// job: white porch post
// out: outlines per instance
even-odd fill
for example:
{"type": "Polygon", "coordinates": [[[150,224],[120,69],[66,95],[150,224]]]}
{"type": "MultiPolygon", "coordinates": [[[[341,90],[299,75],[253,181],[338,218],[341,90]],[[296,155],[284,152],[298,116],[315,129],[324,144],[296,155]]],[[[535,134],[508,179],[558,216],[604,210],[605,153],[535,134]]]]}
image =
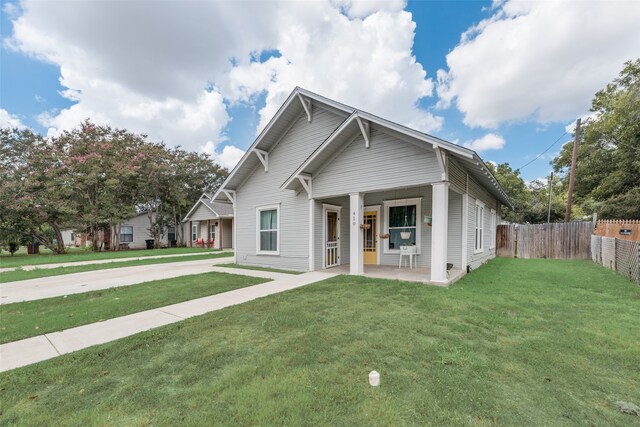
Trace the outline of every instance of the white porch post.
{"type": "Polygon", "coordinates": [[[446,267],[447,259],[448,212],[448,198],[449,182],[440,182],[432,185],[432,225],[431,270],[431,282],[446,283],[448,279],[446,267]]]}
{"type": "Polygon", "coordinates": [[[362,193],[352,193],[350,196],[350,274],[357,275],[364,275],[363,250],[363,234],[360,228],[363,218],[363,213],[364,197],[362,193]]]}
{"type": "Polygon", "coordinates": [[[315,240],[314,236],[315,208],[315,199],[311,198],[309,200],[309,271],[315,271],[315,240]]]}

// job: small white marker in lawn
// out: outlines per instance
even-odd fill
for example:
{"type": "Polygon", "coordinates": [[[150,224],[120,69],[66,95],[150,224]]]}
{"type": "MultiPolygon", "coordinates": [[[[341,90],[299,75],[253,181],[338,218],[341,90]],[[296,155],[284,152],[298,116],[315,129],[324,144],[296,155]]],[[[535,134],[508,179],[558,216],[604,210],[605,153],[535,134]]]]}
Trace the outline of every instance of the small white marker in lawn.
{"type": "Polygon", "coordinates": [[[380,374],[376,371],[374,370],[369,373],[369,384],[374,387],[376,387],[380,385],[380,374]]]}

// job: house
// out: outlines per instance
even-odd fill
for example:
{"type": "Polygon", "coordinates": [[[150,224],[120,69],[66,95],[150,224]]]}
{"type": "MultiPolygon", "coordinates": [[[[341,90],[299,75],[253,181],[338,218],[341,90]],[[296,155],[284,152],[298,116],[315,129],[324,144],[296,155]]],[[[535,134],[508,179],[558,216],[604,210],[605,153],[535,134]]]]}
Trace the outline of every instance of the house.
{"type": "MultiPolygon", "coordinates": [[[[153,240],[154,238],[150,232],[150,224],[147,212],[140,212],[135,216],[125,221],[120,224],[120,245],[126,245],[130,249],[146,249],[146,240],[153,240]]],[[[171,246],[172,242],[176,241],[175,227],[168,227],[161,237],[160,247],[166,247],[171,246]]]]}
{"type": "Polygon", "coordinates": [[[183,220],[185,241],[188,246],[197,246],[199,241],[208,244],[213,241],[213,247],[217,249],[234,248],[233,229],[234,213],[232,204],[213,200],[213,195],[204,193],[194,205],[183,220]]]}
{"type": "Polygon", "coordinates": [[[446,283],[452,281],[451,269],[459,276],[495,256],[495,232],[501,205],[511,206],[510,200],[479,156],[471,150],[400,125],[297,87],[260,134],[214,196],[214,200],[233,203],[235,260],[241,264],[307,271],[335,268],[353,274],[363,274],[378,267],[398,268],[401,252],[415,252],[417,271],[423,272],[425,282],[446,283]]]}
{"type": "MultiPolygon", "coordinates": [[[[146,240],[150,240],[154,239],[149,230],[150,226],[149,220],[147,212],[141,212],[133,217],[121,222],[120,226],[119,235],[120,244],[129,249],[146,249],[146,240]]],[[[114,230],[108,226],[104,226],[98,232],[98,239],[99,243],[103,249],[109,249],[111,244],[111,234],[114,230]]],[[[77,247],[90,247],[93,243],[93,236],[89,233],[73,233],[73,244],[77,247]]],[[[160,244],[161,247],[167,247],[172,245],[172,241],[175,243],[176,238],[175,227],[168,227],[162,237],[160,244]]]]}

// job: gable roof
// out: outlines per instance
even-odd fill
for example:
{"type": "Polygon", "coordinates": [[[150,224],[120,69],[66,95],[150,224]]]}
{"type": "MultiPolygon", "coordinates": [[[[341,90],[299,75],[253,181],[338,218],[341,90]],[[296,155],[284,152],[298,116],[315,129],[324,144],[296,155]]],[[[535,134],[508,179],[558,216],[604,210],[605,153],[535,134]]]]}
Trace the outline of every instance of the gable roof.
{"type": "Polygon", "coordinates": [[[359,127],[359,121],[363,119],[406,141],[444,150],[454,157],[463,165],[470,175],[474,177],[493,195],[504,204],[513,208],[511,201],[484,162],[475,151],[407,127],[335,101],[299,87],[296,87],[231,172],[218,191],[213,195],[213,199],[229,200],[222,190],[235,190],[242,184],[260,163],[258,157],[251,152],[255,149],[269,151],[276,145],[280,137],[285,134],[296,118],[305,111],[302,103],[305,99],[331,110],[346,118],[332,133],[282,185],[281,189],[290,188],[297,175],[301,173],[309,173],[311,169],[326,160],[345,140],[344,136],[349,135],[359,127]]]}
{"type": "Polygon", "coordinates": [[[194,205],[190,211],[185,216],[183,222],[187,221],[191,216],[192,214],[201,204],[211,211],[216,217],[233,216],[233,206],[229,203],[214,201],[212,194],[204,193],[200,198],[194,205]]]}

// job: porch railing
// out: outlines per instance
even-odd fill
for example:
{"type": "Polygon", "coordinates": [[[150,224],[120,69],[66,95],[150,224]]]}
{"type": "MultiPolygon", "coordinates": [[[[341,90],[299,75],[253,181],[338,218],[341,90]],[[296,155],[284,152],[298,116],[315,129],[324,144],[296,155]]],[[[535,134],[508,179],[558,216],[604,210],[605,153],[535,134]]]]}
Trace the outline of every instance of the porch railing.
{"type": "Polygon", "coordinates": [[[338,241],[333,241],[331,242],[326,242],[326,267],[332,267],[338,265],[338,241]]]}

